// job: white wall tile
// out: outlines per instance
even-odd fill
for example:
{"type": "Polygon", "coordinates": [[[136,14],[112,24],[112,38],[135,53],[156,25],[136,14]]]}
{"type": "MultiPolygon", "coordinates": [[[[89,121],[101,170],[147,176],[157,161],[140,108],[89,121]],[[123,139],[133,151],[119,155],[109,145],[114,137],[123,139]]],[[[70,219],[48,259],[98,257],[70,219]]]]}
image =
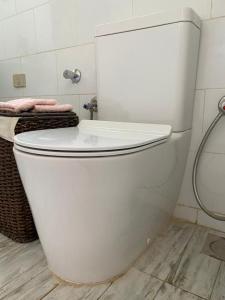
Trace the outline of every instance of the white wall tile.
{"type": "Polygon", "coordinates": [[[81,26],[77,22],[77,1],[71,0],[64,1],[58,0],[54,0],[49,3],[38,8],[34,10],[37,37],[38,49],[40,51],[47,51],[45,50],[64,48],[76,45],[78,43],[77,36],[78,26],[81,26]]]}
{"type": "Polygon", "coordinates": [[[197,90],[195,96],[193,113],[192,132],[191,142],[190,149],[193,151],[197,150],[197,148],[199,145],[203,135],[203,122],[204,108],[205,92],[202,90],[197,90]]]}
{"type": "Polygon", "coordinates": [[[198,204],[196,202],[195,197],[193,192],[192,183],[192,172],[195,155],[196,153],[192,151],[190,151],[188,155],[185,171],[181,188],[178,200],[178,204],[179,204],[190,207],[198,208],[198,204]]]}
{"type": "MultiPolygon", "coordinates": [[[[41,98],[46,99],[54,99],[58,101],[56,102],[60,102],[58,98],[60,96],[56,95],[41,95],[41,98]]],[[[40,95],[25,95],[24,98],[29,98],[40,99],[40,95]]]]}
{"type": "Polygon", "coordinates": [[[32,95],[57,95],[57,79],[56,60],[56,56],[54,52],[45,53],[29,56],[22,58],[22,70],[26,75],[27,86],[25,92],[27,96],[32,95]]]}
{"type": "Polygon", "coordinates": [[[95,26],[100,23],[110,22],[127,18],[132,16],[132,0],[107,0],[109,1],[101,0],[76,0],[78,1],[70,0],[64,1],[58,0],[54,0],[47,4],[36,9],[35,10],[35,17],[38,45],[39,51],[45,51],[51,49],[56,49],[74,46],[80,44],[92,42],[94,39],[95,26]]]}
{"type": "Polygon", "coordinates": [[[58,79],[59,85],[59,94],[95,94],[96,90],[96,80],[95,63],[94,44],[88,44],[90,45],[80,46],[63,50],[59,50],[57,53],[58,79]],[[82,74],[81,81],[77,84],[72,84],[71,80],[63,78],[63,73],[65,69],[74,69],[79,68],[82,74]]]}
{"type": "Polygon", "coordinates": [[[80,115],[80,96],[78,95],[58,95],[57,98],[58,102],[62,104],[70,104],[73,106],[73,110],[79,117],[80,115]]]}
{"type": "Polygon", "coordinates": [[[4,45],[5,53],[5,58],[10,58],[22,56],[34,53],[36,50],[36,44],[33,13],[31,10],[27,12],[23,13],[11,18],[2,21],[1,24],[2,28],[1,32],[4,45]]]}
{"type": "Polygon", "coordinates": [[[4,61],[0,62],[0,96],[3,97],[21,97],[23,94],[23,88],[14,88],[13,86],[13,82],[12,77],[13,73],[20,73],[21,71],[21,66],[20,59],[14,59],[12,60],[4,61]]]}
{"type": "MultiPolygon", "coordinates": [[[[205,205],[210,209],[214,211],[220,212],[225,214],[224,195],[225,197],[225,187],[224,183],[225,177],[225,155],[220,153],[220,155],[212,153],[203,153],[200,161],[198,170],[197,181],[198,189],[200,197],[205,205]]],[[[193,163],[195,156],[195,152],[190,152],[187,163],[184,177],[178,201],[178,203],[189,207],[194,207],[198,208],[194,195],[192,187],[192,175],[193,163]]]]}
{"type": "Polygon", "coordinates": [[[0,98],[1,100],[0,101],[4,102],[15,99],[14,97],[2,97],[0,98]]]}
{"type": "Polygon", "coordinates": [[[225,222],[215,220],[212,218],[206,215],[204,212],[200,211],[199,211],[198,215],[198,219],[197,223],[200,225],[202,225],[208,227],[213,228],[220,231],[225,232],[225,222]]]}
{"type": "Polygon", "coordinates": [[[134,0],[134,11],[135,15],[145,15],[153,13],[155,13],[166,10],[170,10],[178,8],[186,7],[190,7],[194,9],[199,16],[204,19],[209,18],[210,16],[211,4],[211,0],[159,0],[134,0]]]}
{"type": "Polygon", "coordinates": [[[199,192],[201,198],[203,202],[210,210],[218,212],[225,214],[225,206],[224,202],[225,196],[225,183],[224,185],[225,177],[225,156],[224,154],[204,153],[200,161],[198,172],[197,180],[199,192]]]}
{"type": "Polygon", "coordinates": [[[204,21],[202,25],[201,39],[200,52],[198,73],[197,80],[197,89],[214,88],[221,88],[225,87],[225,29],[225,18],[218,18],[220,19],[215,19],[204,21]]]}
{"type": "Polygon", "coordinates": [[[48,0],[15,0],[16,4],[16,8],[17,12],[19,12],[27,10],[38,6],[48,2],[48,0]]]}
{"type": "MultiPolygon", "coordinates": [[[[201,158],[198,170],[197,180],[197,184],[199,193],[201,199],[208,209],[225,214],[225,207],[224,203],[225,187],[224,183],[225,177],[225,155],[221,154],[221,155],[210,153],[204,153],[201,158]]],[[[193,163],[195,156],[195,152],[190,152],[187,163],[184,177],[178,201],[177,203],[185,206],[199,208],[198,204],[196,202],[193,191],[192,186],[192,173],[193,163]]]]}
{"type": "Polygon", "coordinates": [[[77,3],[76,26],[78,29],[78,39],[79,43],[83,43],[92,42],[94,38],[95,29],[96,25],[111,22],[117,21],[125,19],[132,17],[132,0],[107,0],[109,1],[101,0],[78,0],[77,3]]]}
{"type": "Polygon", "coordinates": [[[14,15],[16,13],[15,0],[0,0],[0,19],[1,19],[14,15]]]}
{"type": "Polygon", "coordinates": [[[4,32],[3,29],[1,21],[0,23],[0,60],[4,60],[5,58],[5,49],[4,45],[3,32],[4,32]]]}
{"type": "Polygon", "coordinates": [[[183,206],[179,205],[177,205],[174,212],[174,217],[176,218],[185,220],[190,222],[195,223],[197,222],[197,209],[183,206]]]}
{"type": "MultiPolygon", "coordinates": [[[[204,121],[203,126],[204,132],[207,130],[211,123],[218,113],[218,103],[221,98],[221,97],[225,96],[225,89],[220,89],[216,90],[212,89],[214,90],[208,90],[206,91],[205,102],[204,121]]],[[[219,153],[225,153],[225,141],[224,136],[225,122],[225,118],[223,117],[214,129],[209,138],[205,147],[204,151],[208,152],[219,153]]]]}
{"type": "Polygon", "coordinates": [[[212,0],[212,17],[218,17],[225,16],[225,1],[223,0],[212,0]]]}

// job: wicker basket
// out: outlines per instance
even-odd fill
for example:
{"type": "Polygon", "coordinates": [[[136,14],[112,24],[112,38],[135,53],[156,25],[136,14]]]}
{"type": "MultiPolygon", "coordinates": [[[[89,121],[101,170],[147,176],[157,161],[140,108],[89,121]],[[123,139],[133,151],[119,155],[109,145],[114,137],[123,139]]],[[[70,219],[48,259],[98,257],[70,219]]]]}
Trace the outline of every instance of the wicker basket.
{"type": "MultiPolygon", "coordinates": [[[[12,149],[13,149],[13,143],[1,138],[0,139],[0,214],[0,232],[15,241],[22,243],[30,242],[38,238],[30,208],[21,182],[12,149]]],[[[17,114],[0,112],[0,116],[5,116],[20,117],[15,129],[16,134],[28,131],[55,128],[70,127],[78,125],[79,120],[75,113],[70,112],[57,114],[58,113],[25,113],[17,114]]]]}

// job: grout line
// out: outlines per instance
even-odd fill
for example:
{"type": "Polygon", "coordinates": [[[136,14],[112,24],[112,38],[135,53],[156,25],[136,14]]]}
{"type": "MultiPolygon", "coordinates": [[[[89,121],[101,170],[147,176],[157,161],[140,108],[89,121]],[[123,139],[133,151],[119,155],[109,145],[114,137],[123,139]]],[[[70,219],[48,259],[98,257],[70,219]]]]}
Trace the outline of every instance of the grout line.
{"type": "MultiPolygon", "coordinates": [[[[196,228],[200,227],[201,228],[205,229],[209,231],[213,231],[218,233],[219,234],[220,233],[225,234],[225,232],[218,229],[216,229],[212,227],[205,225],[200,224],[196,224],[196,228]]],[[[201,209],[198,210],[201,211],[201,209]]],[[[187,221],[186,223],[188,223],[187,221]]],[[[193,225],[195,225],[194,223],[193,225]]]]}
{"type": "MultiPolygon", "coordinates": [[[[97,93],[95,92],[91,93],[73,94],[47,94],[49,95],[44,94],[40,94],[36,95],[30,94],[25,95],[25,97],[55,97],[72,96],[70,97],[77,96],[93,96],[97,93]]],[[[18,96],[13,97],[15,96],[9,96],[5,97],[1,97],[1,99],[9,99],[17,97],[18,96]]]]}
{"type": "MultiPolygon", "coordinates": [[[[26,9],[19,11],[18,12],[18,8],[16,4],[16,0],[15,1],[15,13],[12,14],[5,17],[3,17],[0,19],[0,23],[5,21],[6,20],[22,14],[33,10],[33,11],[43,6],[50,4],[53,1],[49,0],[49,1],[47,0],[43,3],[26,9]]],[[[206,18],[201,18],[201,21],[207,21],[215,19],[225,18],[225,14],[224,16],[212,17],[212,9],[213,5],[212,4],[212,0],[211,0],[210,17],[206,18]]],[[[134,6],[133,1],[135,0],[132,0],[132,15],[134,12],[134,6]]],[[[147,14],[142,14],[143,16],[147,14]]]]}
{"type": "Polygon", "coordinates": [[[48,0],[46,0],[46,2],[30,8],[20,11],[18,11],[18,6],[17,8],[16,0],[14,0],[15,2],[15,13],[12,14],[5,17],[3,17],[0,19],[0,23],[5,21],[6,20],[10,19],[17,16],[27,12],[30,11],[34,10],[38,8],[47,4],[48,4],[48,0]]]}
{"type": "Polygon", "coordinates": [[[198,207],[197,212],[197,216],[196,223],[198,226],[199,218],[199,213],[200,209],[198,207]]]}
{"type": "Polygon", "coordinates": [[[212,17],[201,19],[201,22],[207,21],[211,21],[219,19],[224,19],[225,17],[225,15],[222,16],[212,17]]]}
{"type": "Polygon", "coordinates": [[[213,285],[211,293],[209,297],[210,300],[212,296],[212,294],[213,294],[216,283],[219,276],[220,271],[222,266],[222,261],[221,259],[220,265],[218,269],[217,275],[215,276],[215,280],[213,285]]]}
{"type": "Polygon", "coordinates": [[[37,51],[26,55],[15,56],[3,59],[0,59],[0,63],[2,62],[6,62],[12,60],[18,59],[21,58],[25,58],[37,55],[49,53],[58,52],[65,50],[72,49],[74,48],[87,46],[91,45],[95,45],[94,41],[88,41],[90,42],[80,43],[79,43],[72,45],[60,48],[56,48],[52,49],[44,50],[37,51]]]}
{"type": "MultiPolygon", "coordinates": [[[[154,300],[155,300],[159,293],[161,289],[165,283],[164,281],[156,293],[153,299],[154,300]]],[[[149,294],[151,292],[150,290],[149,294]]],[[[146,297],[148,296],[147,294],[146,297]]]]}
{"type": "Polygon", "coordinates": [[[177,287],[173,285],[166,282],[165,281],[158,291],[153,299],[154,300],[155,300],[161,289],[164,284],[168,284],[172,286],[176,289],[178,289],[184,292],[188,295],[192,295],[198,298],[199,299],[206,300],[210,300],[206,298],[203,298],[200,296],[188,291],[183,289],[184,288],[177,287]]]}
{"type": "Polygon", "coordinates": [[[199,88],[195,90],[202,90],[206,91],[211,90],[225,90],[225,87],[217,87],[209,88],[211,87],[205,88],[207,87],[203,88],[199,88]]]}
{"type": "MultiPolygon", "coordinates": [[[[15,0],[14,1],[15,12],[17,15],[17,1],[15,0]]],[[[1,22],[3,19],[0,20],[1,22]]]]}
{"type": "Polygon", "coordinates": [[[96,300],[100,300],[102,296],[106,293],[113,284],[113,282],[110,283],[110,284],[103,292],[96,300]]]}
{"type": "MultiPolygon", "coordinates": [[[[153,299],[153,300],[156,299],[157,296],[163,285],[167,283],[168,284],[174,287],[184,291],[195,296],[198,296],[200,300],[201,299],[205,299],[188,291],[183,290],[181,287],[178,287],[173,284],[172,285],[172,280],[174,277],[172,278],[170,274],[163,280],[154,275],[139,270],[140,272],[145,274],[158,280],[162,282],[162,284],[153,299]],[[171,277],[171,282],[169,282],[169,277],[171,277]]],[[[183,250],[179,256],[174,266],[175,269],[176,267],[176,270],[173,270],[172,273],[175,274],[176,274],[177,271],[182,258],[189,244],[195,233],[197,229],[197,227],[194,223],[193,226],[194,229],[183,250]]],[[[189,222],[184,222],[187,223],[189,222]]],[[[147,298],[147,295],[146,296],[147,298]]]]}
{"type": "Polygon", "coordinates": [[[59,86],[59,59],[58,55],[59,57],[57,50],[55,53],[55,58],[56,68],[56,72],[57,86],[57,93],[59,94],[60,93],[59,86]]]}
{"type": "MultiPolygon", "coordinates": [[[[163,281],[153,276],[152,277],[157,279],[161,281],[162,283],[155,295],[153,299],[153,300],[156,299],[157,296],[161,289],[165,283],[165,281],[163,281]]],[[[151,289],[149,292],[145,297],[146,299],[147,297],[151,292],[151,289]]]]}
{"type": "Polygon", "coordinates": [[[201,135],[204,134],[204,126],[205,122],[206,108],[206,90],[204,90],[204,94],[203,105],[203,115],[201,127],[201,135]]]}
{"type": "MultiPolygon", "coordinates": [[[[208,228],[212,228],[210,229],[217,230],[223,232],[225,232],[225,231],[223,231],[216,229],[212,227],[211,227],[204,225],[198,224],[196,225],[202,226],[208,228]]],[[[213,210],[213,212],[220,214],[223,216],[225,216],[225,213],[222,213],[218,211],[213,210]]],[[[198,208],[197,207],[198,212],[203,212],[205,215],[205,213],[202,209],[198,208]]],[[[223,153],[222,155],[224,155],[223,153]]]]}
{"type": "Polygon", "coordinates": [[[38,51],[38,42],[37,33],[36,18],[34,10],[33,11],[33,20],[34,32],[35,46],[36,51],[38,51]]]}
{"type": "Polygon", "coordinates": [[[174,286],[173,284],[174,287],[183,291],[188,294],[198,297],[199,299],[208,300],[210,299],[208,298],[203,298],[203,297],[193,293],[194,292],[191,292],[180,287],[174,286]]]}
{"type": "Polygon", "coordinates": [[[223,152],[221,152],[209,151],[206,150],[201,153],[206,154],[222,155],[225,155],[225,151],[223,152]]]}
{"type": "Polygon", "coordinates": [[[196,231],[196,226],[193,230],[193,231],[185,246],[183,250],[179,256],[174,266],[173,265],[174,270],[171,270],[166,279],[166,282],[172,285],[173,285],[173,281],[176,275],[177,271],[179,267],[184,254],[188,246],[196,231]]]}
{"type": "MultiPolygon", "coordinates": [[[[176,271],[177,273],[177,271],[179,267],[179,265],[186,250],[189,245],[189,244],[193,238],[194,235],[197,229],[197,227],[202,227],[198,225],[197,225],[193,231],[193,232],[187,243],[182,252],[179,258],[176,271]]],[[[208,298],[204,298],[196,294],[193,294],[195,293],[188,291],[190,290],[185,290],[185,289],[179,286],[176,286],[172,281],[172,279],[170,283],[166,278],[166,282],[164,283],[167,283],[174,287],[183,291],[191,295],[193,295],[199,298],[200,299],[208,300],[206,299],[208,298]]],[[[174,279],[175,275],[173,278],[174,279]]],[[[174,274],[176,275],[176,273],[174,274]]]]}
{"type": "MultiPolygon", "coordinates": [[[[23,73],[23,64],[21,56],[19,59],[19,68],[21,73],[23,73]]],[[[11,86],[12,84],[11,88],[15,89],[13,85],[12,79],[12,75],[14,74],[10,74],[11,80],[10,78],[11,82],[11,86]]],[[[21,88],[21,91],[23,98],[25,93],[25,88],[21,88]]],[[[26,80],[26,87],[27,85],[27,78],[26,80]]]]}
{"type": "Polygon", "coordinates": [[[189,206],[185,204],[177,202],[176,206],[180,206],[186,208],[198,209],[198,207],[192,206],[191,205],[189,206]]]}
{"type": "Polygon", "coordinates": [[[213,0],[211,0],[210,14],[210,18],[212,19],[212,15],[213,5],[213,0]]]}
{"type": "MultiPolygon", "coordinates": [[[[189,291],[185,290],[182,288],[177,288],[187,293],[188,294],[198,297],[200,299],[204,300],[208,300],[208,298],[204,298],[200,296],[189,291]]],[[[177,287],[175,286],[174,286],[175,288],[177,287]]]]}
{"type": "Polygon", "coordinates": [[[135,16],[134,11],[134,0],[131,0],[132,10],[132,16],[134,17],[135,16]]]}
{"type": "MultiPolygon", "coordinates": [[[[162,280],[156,276],[152,275],[142,271],[139,271],[150,276],[157,279],[162,282],[162,284],[153,299],[153,300],[156,299],[156,298],[160,291],[163,285],[168,284],[176,288],[177,289],[181,290],[188,294],[198,297],[200,299],[207,300],[206,298],[202,298],[202,297],[184,289],[178,286],[176,286],[168,281],[168,277],[164,280],[162,280]]],[[[195,230],[193,230],[193,232],[182,252],[178,259],[180,263],[185,251],[189,244],[196,230],[197,226],[195,226],[195,230]],[[180,257],[180,261],[179,259],[180,257]]],[[[177,270],[179,266],[179,264],[178,263],[177,270]]],[[[147,298],[147,295],[146,296],[147,298]]]]}
{"type": "Polygon", "coordinates": [[[40,300],[44,299],[44,298],[50,294],[51,294],[51,292],[55,290],[60,284],[58,282],[55,286],[55,287],[52,288],[52,289],[39,299],[40,300]]]}

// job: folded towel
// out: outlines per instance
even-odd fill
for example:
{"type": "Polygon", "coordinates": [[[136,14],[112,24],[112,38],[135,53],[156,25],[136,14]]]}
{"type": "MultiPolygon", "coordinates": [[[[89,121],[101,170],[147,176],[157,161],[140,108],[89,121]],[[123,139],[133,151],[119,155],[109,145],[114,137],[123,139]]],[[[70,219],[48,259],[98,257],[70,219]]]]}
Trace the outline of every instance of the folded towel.
{"type": "Polygon", "coordinates": [[[42,105],[51,106],[57,104],[57,101],[54,99],[36,99],[26,98],[24,99],[19,99],[11,100],[7,102],[0,102],[0,110],[9,111],[19,113],[17,112],[22,112],[32,110],[35,106],[36,105],[42,105]]]}
{"type": "Polygon", "coordinates": [[[0,137],[7,140],[11,142],[13,142],[15,133],[15,128],[19,119],[18,117],[1,117],[0,115],[0,137]]]}
{"type": "Polygon", "coordinates": [[[39,105],[35,105],[33,110],[31,111],[36,112],[66,112],[71,111],[73,110],[73,106],[69,104],[58,104],[50,106],[51,105],[41,105],[37,104],[39,105]]]}

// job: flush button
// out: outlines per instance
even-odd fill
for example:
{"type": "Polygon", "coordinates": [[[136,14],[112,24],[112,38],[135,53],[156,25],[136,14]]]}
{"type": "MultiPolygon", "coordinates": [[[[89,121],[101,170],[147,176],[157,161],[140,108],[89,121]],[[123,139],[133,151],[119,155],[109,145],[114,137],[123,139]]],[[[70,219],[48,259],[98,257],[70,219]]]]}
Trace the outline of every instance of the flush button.
{"type": "Polygon", "coordinates": [[[13,86],[16,88],[21,88],[26,87],[26,78],[25,74],[13,74],[13,86]]]}

